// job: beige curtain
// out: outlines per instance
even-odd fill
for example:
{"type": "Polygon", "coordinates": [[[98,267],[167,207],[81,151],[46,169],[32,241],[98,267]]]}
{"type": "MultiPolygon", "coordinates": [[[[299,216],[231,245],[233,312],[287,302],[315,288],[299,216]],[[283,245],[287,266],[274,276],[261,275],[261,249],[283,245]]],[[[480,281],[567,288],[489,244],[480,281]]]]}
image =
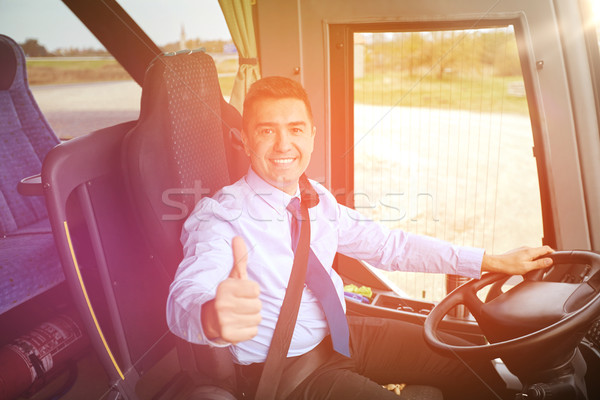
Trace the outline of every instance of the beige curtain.
{"type": "Polygon", "coordinates": [[[240,66],[235,79],[230,102],[241,114],[245,96],[251,84],[260,78],[259,66],[257,56],[257,49],[252,16],[252,4],[256,0],[218,0],[240,58],[240,66]]]}

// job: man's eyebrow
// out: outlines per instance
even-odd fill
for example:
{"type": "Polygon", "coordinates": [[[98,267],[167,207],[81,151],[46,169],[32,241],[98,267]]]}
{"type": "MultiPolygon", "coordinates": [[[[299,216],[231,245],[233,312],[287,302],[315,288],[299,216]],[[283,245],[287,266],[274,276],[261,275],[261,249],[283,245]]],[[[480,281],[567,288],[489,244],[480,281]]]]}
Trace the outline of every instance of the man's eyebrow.
{"type": "MultiPolygon", "coordinates": [[[[278,123],[274,122],[264,121],[266,122],[260,122],[255,125],[256,128],[271,127],[279,125],[278,123]]],[[[304,121],[300,120],[301,121],[292,121],[285,124],[287,126],[305,126],[308,124],[304,121]]]]}
{"type": "Polygon", "coordinates": [[[276,123],[272,122],[260,122],[255,125],[256,128],[269,127],[271,127],[277,125],[276,123]]]}
{"type": "Polygon", "coordinates": [[[289,126],[305,126],[307,125],[305,121],[293,121],[286,124],[289,126]]]}

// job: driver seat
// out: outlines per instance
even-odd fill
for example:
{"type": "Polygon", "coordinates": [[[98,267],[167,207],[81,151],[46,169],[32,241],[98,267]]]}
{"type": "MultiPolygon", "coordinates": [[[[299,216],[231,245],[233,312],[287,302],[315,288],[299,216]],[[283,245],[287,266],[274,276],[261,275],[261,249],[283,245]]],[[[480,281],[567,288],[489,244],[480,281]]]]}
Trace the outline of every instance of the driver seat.
{"type": "Polygon", "coordinates": [[[107,398],[204,399],[235,399],[230,392],[213,384],[221,376],[228,376],[233,367],[228,351],[215,352],[204,346],[193,346],[170,333],[165,318],[166,301],[170,284],[181,256],[181,247],[178,240],[181,225],[194,201],[194,183],[213,192],[231,180],[229,175],[246,171],[245,156],[236,156],[236,150],[229,143],[235,127],[241,126],[241,116],[222,100],[213,59],[201,51],[183,54],[159,56],[148,69],[144,85],[139,119],[99,130],[61,144],[50,151],[42,166],[42,184],[54,237],[71,294],[96,354],[107,375],[107,398]]]}
{"type": "MultiPolygon", "coordinates": [[[[239,179],[248,171],[247,158],[243,151],[239,134],[241,130],[241,115],[223,99],[214,62],[211,57],[202,51],[182,51],[158,56],[148,67],[143,85],[140,116],[137,124],[124,138],[122,146],[123,176],[134,215],[154,262],[163,270],[165,279],[171,283],[184,252],[179,239],[183,223],[201,196],[210,196],[223,187],[239,179]]],[[[184,343],[193,348],[201,386],[193,395],[194,399],[234,397],[229,393],[234,390],[234,369],[229,350],[184,343]],[[216,382],[227,391],[214,387],[216,382]]],[[[165,313],[166,308],[164,304],[159,312],[165,313]]]]}

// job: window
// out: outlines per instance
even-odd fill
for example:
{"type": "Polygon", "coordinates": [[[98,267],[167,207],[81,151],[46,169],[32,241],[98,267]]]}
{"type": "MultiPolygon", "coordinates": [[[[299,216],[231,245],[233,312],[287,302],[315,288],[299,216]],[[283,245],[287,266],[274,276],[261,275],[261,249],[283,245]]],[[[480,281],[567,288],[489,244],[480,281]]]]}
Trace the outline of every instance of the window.
{"type": "MultiPolygon", "coordinates": [[[[500,253],[522,245],[539,246],[544,236],[537,165],[533,150],[533,134],[513,26],[506,26],[482,29],[403,30],[385,26],[377,29],[367,26],[351,27],[347,36],[353,43],[353,75],[349,91],[353,99],[352,112],[353,143],[347,151],[353,154],[351,181],[354,191],[353,206],[366,215],[390,227],[441,238],[459,245],[482,247],[493,253],[500,253]]],[[[387,276],[411,297],[439,301],[446,293],[446,277],[428,274],[393,272],[387,276]]]]}
{"type": "Polygon", "coordinates": [[[238,69],[238,55],[237,50],[232,40],[223,14],[217,1],[208,0],[174,0],[154,3],[150,9],[144,0],[120,1],[121,5],[155,43],[164,51],[174,51],[203,48],[214,60],[219,76],[219,80],[222,92],[228,102],[232,90],[234,79],[238,69]]]}
{"type": "MultiPolygon", "coordinates": [[[[17,41],[26,51],[29,82],[34,97],[56,134],[63,139],[70,139],[106,127],[138,118],[141,94],[141,88],[62,2],[41,2],[33,0],[1,1],[3,11],[0,15],[0,24],[2,32],[17,41]]],[[[215,60],[223,94],[226,98],[230,95],[238,65],[238,57],[217,2],[176,0],[149,7],[144,1],[124,1],[122,6],[163,51],[175,51],[186,48],[204,48],[215,60]]]]}
{"type": "Polygon", "coordinates": [[[62,139],[70,139],[118,123],[138,119],[141,89],[121,66],[103,47],[100,43],[70,11],[62,2],[39,2],[32,0],[24,0],[16,2],[5,2],[3,12],[0,16],[0,26],[3,26],[3,33],[11,37],[24,48],[27,60],[27,69],[30,88],[41,110],[58,137],[62,139]]]}
{"type": "Polygon", "coordinates": [[[600,0],[582,0],[582,11],[584,14],[584,18],[586,22],[592,24],[596,34],[600,33],[600,0]]]}

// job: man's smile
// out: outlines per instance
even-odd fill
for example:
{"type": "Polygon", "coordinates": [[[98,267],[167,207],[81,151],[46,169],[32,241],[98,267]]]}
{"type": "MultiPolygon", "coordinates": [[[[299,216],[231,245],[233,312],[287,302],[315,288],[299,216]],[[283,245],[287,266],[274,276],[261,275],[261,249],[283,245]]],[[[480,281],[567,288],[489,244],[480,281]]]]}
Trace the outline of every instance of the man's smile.
{"type": "Polygon", "coordinates": [[[281,158],[271,159],[271,163],[272,162],[281,166],[285,166],[290,164],[296,160],[295,156],[294,158],[281,158]]]}

